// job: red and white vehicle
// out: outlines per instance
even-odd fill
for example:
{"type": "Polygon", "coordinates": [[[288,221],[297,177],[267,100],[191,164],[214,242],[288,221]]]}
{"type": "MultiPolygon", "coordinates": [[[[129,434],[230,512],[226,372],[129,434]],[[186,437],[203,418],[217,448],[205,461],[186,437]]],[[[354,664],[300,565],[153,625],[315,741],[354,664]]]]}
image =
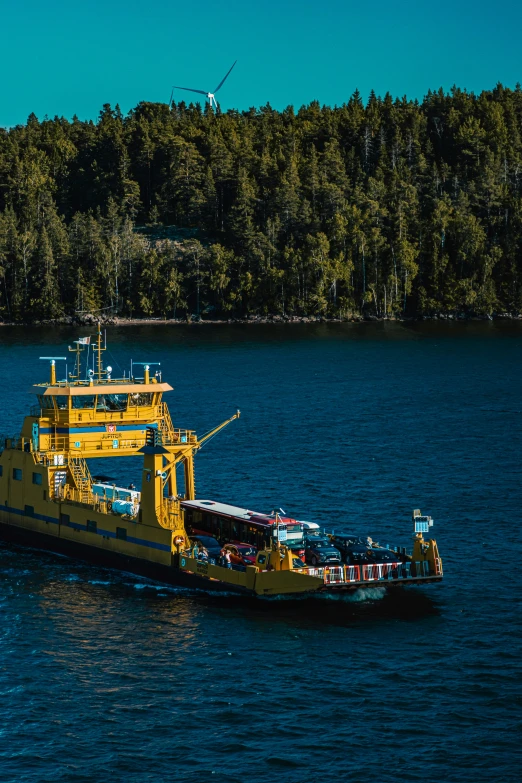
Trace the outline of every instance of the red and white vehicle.
{"type": "MultiPolygon", "coordinates": [[[[189,534],[204,534],[213,536],[221,543],[249,544],[258,549],[267,548],[270,544],[270,540],[276,535],[275,517],[231,505],[209,500],[189,500],[181,502],[189,534]]],[[[303,524],[295,519],[284,516],[278,516],[279,539],[284,543],[299,557],[304,558],[303,524]]]]}

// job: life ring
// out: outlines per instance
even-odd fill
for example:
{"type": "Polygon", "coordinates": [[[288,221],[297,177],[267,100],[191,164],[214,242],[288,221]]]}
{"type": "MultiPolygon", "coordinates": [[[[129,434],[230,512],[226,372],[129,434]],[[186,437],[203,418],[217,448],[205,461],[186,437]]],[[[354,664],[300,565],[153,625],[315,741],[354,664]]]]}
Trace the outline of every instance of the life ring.
{"type": "Polygon", "coordinates": [[[108,500],[107,503],[107,509],[109,512],[112,511],[112,501],[108,500]]]}
{"type": "Polygon", "coordinates": [[[184,537],[182,536],[176,536],[174,540],[174,544],[177,546],[180,546],[184,544],[184,537]]]}

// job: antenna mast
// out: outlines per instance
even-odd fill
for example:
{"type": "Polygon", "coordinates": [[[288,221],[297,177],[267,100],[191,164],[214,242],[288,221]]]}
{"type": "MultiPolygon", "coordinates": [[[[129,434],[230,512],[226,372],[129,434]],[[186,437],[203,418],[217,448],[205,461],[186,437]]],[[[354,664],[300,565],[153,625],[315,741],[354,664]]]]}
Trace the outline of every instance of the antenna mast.
{"type": "Polygon", "coordinates": [[[106,350],[106,346],[102,348],[102,342],[101,323],[102,322],[98,321],[98,325],[97,344],[96,348],[97,354],[97,363],[98,367],[97,369],[98,381],[101,381],[104,370],[103,371],[102,352],[106,350]]]}
{"type": "Polygon", "coordinates": [[[90,337],[86,338],[81,338],[73,342],[76,347],[68,346],[69,352],[74,352],[76,355],[74,369],[74,373],[69,374],[69,378],[73,380],[81,380],[81,353],[84,349],[84,345],[89,345],[90,341],[90,337]]]}

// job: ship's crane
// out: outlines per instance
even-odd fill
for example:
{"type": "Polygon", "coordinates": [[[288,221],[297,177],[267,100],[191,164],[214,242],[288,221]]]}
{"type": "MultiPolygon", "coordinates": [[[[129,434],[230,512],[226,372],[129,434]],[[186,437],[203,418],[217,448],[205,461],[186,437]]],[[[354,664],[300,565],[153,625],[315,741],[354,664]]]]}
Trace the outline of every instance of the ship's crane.
{"type": "Polygon", "coordinates": [[[168,463],[164,468],[163,474],[165,484],[169,482],[169,487],[173,486],[171,474],[179,463],[184,463],[185,479],[185,495],[187,499],[195,499],[194,464],[193,460],[196,453],[203,445],[216,435],[229,424],[240,417],[240,410],[238,409],[234,415],[211,430],[195,443],[189,443],[183,448],[177,447],[176,451],[171,455],[165,452],[164,456],[168,463]]]}
{"type": "Polygon", "coordinates": [[[238,409],[234,415],[207,433],[199,440],[194,449],[198,449],[202,447],[202,445],[216,435],[230,423],[240,417],[240,410],[238,409]]]}

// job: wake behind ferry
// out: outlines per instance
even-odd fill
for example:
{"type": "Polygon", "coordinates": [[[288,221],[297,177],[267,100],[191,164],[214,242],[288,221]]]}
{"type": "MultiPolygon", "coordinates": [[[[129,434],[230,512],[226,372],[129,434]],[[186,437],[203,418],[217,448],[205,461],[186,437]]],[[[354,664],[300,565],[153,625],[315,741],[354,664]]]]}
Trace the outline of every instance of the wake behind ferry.
{"type": "Polygon", "coordinates": [[[277,508],[266,514],[214,500],[196,500],[194,459],[201,446],[239,416],[239,411],[200,439],[194,431],[174,426],[163,395],[174,390],[163,381],[159,370],[151,374],[151,363],[134,362],[123,378],[112,378],[112,369],[102,363],[106,343],[99,327],[95,338],[81,338],[67,349],[74,354],[74,371],[57,381],[56,364],[67,357],[40,357],[50,361],[50,381],[34,385],[29,391],[37,397],[37,404],[25,418],[21,434],[0,439],[0,538],[24,545],[38,547],[127,571],[161,582],[206,590],[229,591],[255,596],[296,595],[348,591],[377,586],[388,588],[441,581],[443,573],[436,540],[424,538],[433,521],[416,510],[413,514],[413,545],[411,553],[402,547],[382,548],[368,537],[348,534],[322,535],[317,524],[298,521],[277,508]],[[92,477],[88,462],[92,459],[138,456],[143,456],[141,487],[119,487],[107,477],[92,477]],[[135,377],[137,367],[142,368],[143,376],[135,377]]]}

